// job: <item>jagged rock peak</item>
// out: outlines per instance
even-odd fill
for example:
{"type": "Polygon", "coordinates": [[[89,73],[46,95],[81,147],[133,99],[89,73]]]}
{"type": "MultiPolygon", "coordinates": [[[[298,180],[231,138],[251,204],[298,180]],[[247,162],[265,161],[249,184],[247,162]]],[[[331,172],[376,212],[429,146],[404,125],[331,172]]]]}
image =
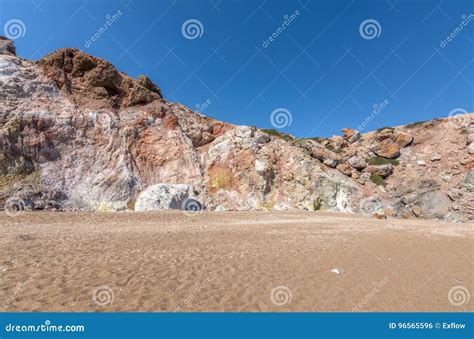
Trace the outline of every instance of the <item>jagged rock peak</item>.
{"type": "Polygon", "coordinates": [[[136,80],[119,71],[108,61],[94,57],[84,52],[74,48],[64,48],[51,53],[38,61],[38,65],[42,68],[46,75],[54,81],[58,88],[73,97],[76,104],[95,108],[108,108],[121,109],[132,106],[148,104],[154,101],[163,99],[160,89],[146,76],[141,76],[136,80]]]}

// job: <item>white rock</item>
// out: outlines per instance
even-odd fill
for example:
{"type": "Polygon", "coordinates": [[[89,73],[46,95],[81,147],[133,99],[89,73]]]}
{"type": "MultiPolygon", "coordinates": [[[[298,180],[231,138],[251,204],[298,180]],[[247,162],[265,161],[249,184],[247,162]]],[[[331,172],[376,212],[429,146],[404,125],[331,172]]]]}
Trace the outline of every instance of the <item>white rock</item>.
{"type": "Polygon", "coordinates": [[[255,170],[260,173],[265,172],[266,168],[266,164],[265,161],[260,160],[256,160],[255,163],[255,170]]]}
{"type": "Polygon", "coordinates": [[[474,155],[474,143],[471,143],[467,148],[468,153],[472,155],[474,155]]]}
{"type": "Polygon", "coordinates": [[[417,160],[417,164],[420,166],[426,166],[426,165],[425,161],[421,160],[417,160]]]}
{"type": "Polygon", "coordinates": [[[162,183],[160,184],[152,185],[140,193],[135,204],[135,211],[151,211],[169,209],[182,209],[182,207],[189,195],[190,186],[183,184],[168,184],[162,183]]]}
{"type": "Polygon", "coordinates": [[[344,272],[344,269],[338,268],[333,268],[332,270],[331,268],[331,272],[335,273],[335,274],[339,275],[344,272]]]}

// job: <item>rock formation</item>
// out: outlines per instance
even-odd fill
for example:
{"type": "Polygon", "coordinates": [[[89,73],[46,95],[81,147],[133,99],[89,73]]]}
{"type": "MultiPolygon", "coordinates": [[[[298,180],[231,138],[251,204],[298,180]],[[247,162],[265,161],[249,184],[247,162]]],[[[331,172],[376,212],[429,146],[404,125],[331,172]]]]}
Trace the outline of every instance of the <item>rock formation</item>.
{"type": "Polygon", "coordinates": [[[5,38],[0,39],[0,206],[8,206],[9,200],[21,201],[21,207],[30,210],[116,211],[121,210],[150,210],[168,208],[182,208],[183,201],[189,198],[207,210],[278,210],[295,209],[357,212],[381,216],[434,218],[455,221],[468,221],[474,218],[473,171],[473,115],[469,114],[463,119],[441,119],[392,128],[385,128],[362,135],[356,130],[344,129],[342,137],[300,139],[247,126],[236,126],[215,120],[194,112],[182,105],[166,101],[157,86],[145,75],[134,79],[118,71],[109,63],[75,49],[62,49],[54,52],[35,63],[16,56],[13,44],[5,38]],[[422,171],[419,162],[425,162],[422,171]]]}

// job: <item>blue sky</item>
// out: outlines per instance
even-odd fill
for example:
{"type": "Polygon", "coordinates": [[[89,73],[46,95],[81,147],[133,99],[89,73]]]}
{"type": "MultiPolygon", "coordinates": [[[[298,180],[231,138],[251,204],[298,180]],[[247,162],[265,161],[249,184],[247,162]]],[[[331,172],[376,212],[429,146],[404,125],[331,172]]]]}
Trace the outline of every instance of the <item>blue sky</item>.
{"type": "Polygon", "coordinates": [[[235,0],[156,1],[146,0],[101,1],[85,0],[0,0],[0,34],[5,35],[7,23],[17,20],[21,21],[20,34],[13,30],[18,55],[31,59],[38,59],[57,48],[75,47],[110,61],[120,70],[132,76],[147,74],[161,89],[167,100],[177,101],[214,118],[238,124],[253,125],[264,128],[272,128],[272,112],[289,114],[292,118],[279,125],[282,131],[302,137],[339,135],[342,127],[363,128],[364,132],[382,127],[447,116],[454,110],[474,111],[474,2],[470,0],[433,1],[425,0],[338,0],[265,1],[235,0]],[[188,19],[198,23],[197,30],[183,31],[183,25],[188,19]],[[361,30],[361,24],[370,19],[367,27],[367,31],[361,30]],[[116,18],[107,24],[107,14],[116,18]],[[87,43],[98,32],[96,41],[87,43]],[[377,104],[377,114],[372,113],[377,104]],[[101,34],[100,27],[107,27],[101,34]]]}

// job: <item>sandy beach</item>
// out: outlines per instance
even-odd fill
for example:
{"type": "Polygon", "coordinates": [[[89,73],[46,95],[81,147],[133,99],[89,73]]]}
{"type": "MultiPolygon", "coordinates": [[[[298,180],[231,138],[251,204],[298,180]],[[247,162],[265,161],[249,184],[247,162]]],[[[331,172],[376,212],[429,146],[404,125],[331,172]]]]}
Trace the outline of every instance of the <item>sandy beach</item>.
{"type": "Polygon", "coordinates": [[[313,212],[206,212],[193,216],[178,212],[78,214],[70,213],[27,213],[14,217],[0,214],[0,311],[223,311],[278,312],[295,311],[473,311],[474,275],[474,224],[452,224],[426,220],[380,220],[350,214],[313,212]]]}

